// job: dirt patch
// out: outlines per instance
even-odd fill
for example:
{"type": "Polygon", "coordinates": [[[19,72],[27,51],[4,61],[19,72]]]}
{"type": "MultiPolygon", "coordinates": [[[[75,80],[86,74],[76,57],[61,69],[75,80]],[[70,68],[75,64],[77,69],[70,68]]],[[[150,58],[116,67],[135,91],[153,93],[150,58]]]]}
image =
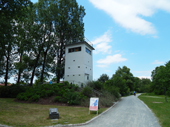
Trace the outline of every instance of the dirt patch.
{"type": "Polygon", "coordinates": [[[164,103],[162,102],[151,102],[154,103],[164,103]]]}

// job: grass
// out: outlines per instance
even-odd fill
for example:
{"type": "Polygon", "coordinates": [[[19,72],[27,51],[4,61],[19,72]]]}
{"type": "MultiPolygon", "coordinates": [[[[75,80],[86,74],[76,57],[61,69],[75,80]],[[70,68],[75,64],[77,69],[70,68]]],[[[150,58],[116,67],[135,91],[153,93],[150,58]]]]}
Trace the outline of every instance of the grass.
{"type": "MultiPolygon", "coordinates": [[[[8,99],[0,98],[0,124],[2,124],[19,127],[29,127],[46,126],[50,126],[60,124],[71,124],[82,123],[86,122],[96,116],[96,112],[91,112],[90,116],[89,113],[89,109],[84,107],[80,107],[64,106],[47,105],[29,104],[14,102],[13,100],[15,99],[8,99]],[[49,108],[57,108],[59,112],[59,120],[50,120],[49,117],[49,108]]],[[[99,110],[99,114],[106,110],[108,108],[102,108],[99,110]]]]}
{"type": "Polygon", "coordinates": [[[157,118],[159,119],[159,123],[160,123],[162,127],[169,127],[170,125],[170,99],[168,96],[167,100],[168,102],[165,101],[165,96],[161,95],[157,96],[152,94],[143,94],[139,96],[139,99],[143,101],[154,113],[157,118]]]}

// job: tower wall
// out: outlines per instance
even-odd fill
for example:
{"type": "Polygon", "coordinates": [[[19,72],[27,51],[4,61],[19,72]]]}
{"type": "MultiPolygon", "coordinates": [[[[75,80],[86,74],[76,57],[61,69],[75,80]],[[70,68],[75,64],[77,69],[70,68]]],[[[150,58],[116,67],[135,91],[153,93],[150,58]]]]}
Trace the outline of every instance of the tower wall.
{"type": "Polygon", "coordinates": [[[64,75],[65,79],[64,80],[69,82],[70,83],[76,84],[80,86],[83,85],[85,85],[88,81],[92,81],[93,79],[93,56],[92,52],[94,49],[94,48],[85,42],[81,43],[78,43],[74,44],[66,45],[65,52],[65,77],[64,75]]]}

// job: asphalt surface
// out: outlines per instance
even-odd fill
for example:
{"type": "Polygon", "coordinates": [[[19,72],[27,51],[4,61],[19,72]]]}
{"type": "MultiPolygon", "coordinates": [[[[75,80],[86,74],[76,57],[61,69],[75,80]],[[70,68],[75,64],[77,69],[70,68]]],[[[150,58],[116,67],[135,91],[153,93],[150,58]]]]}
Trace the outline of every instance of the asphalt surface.
{"type": "Polygon", "coordinates": [[[122,100],[107,112],[102,115],[93,121],[86,125],[80,127],[161,127],[158,122],[158,120],[154,115],[150,109],[141,101],[137,98],[138,94],[137,96],[130,96],[122,98],[122,100]]]}

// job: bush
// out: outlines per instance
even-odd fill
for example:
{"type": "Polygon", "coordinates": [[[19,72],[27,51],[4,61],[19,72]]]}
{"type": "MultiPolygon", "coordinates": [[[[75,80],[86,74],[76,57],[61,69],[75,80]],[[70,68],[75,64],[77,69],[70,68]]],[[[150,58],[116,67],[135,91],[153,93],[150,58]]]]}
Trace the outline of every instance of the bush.
{"type": "Polygon", "coordinates": [[[27,92],[22,93],[18,94],[16,98],[19,100],[28,101],[33,95],[34,97],[34,92],[27,91],[27,92]]]}
{"type": "Polygon", "coordinates": [[[60,96],[56,96],[54,99],[54,102],[61,102],[62,101],[60,96]]]}
{"type": "Polygon", "coordinates": [[[96,90],[102,90],[103,88],[103,84],[101,82],[97,81],[91,81],[93,82],[88,82],[87,85],[88,86],[96,90]]]}
{"type": "Polygon", "coordinates": [[[99,105],[101,106],[108,107],[113,105],[113,102],[117,101],[116,97],[109,92],[107,91],[103,91],[103,94],[101,95],[104,95],[99,98],[99,105]]]}
{"type": "MultiPolygon", "coordinates": [[[[82,100],[81,101],[81,106],[88,107],[89,107],[90,102],[90,98],[86,98],[82,100]]],[[[99,99],[99,101],[100,101],[100,100],[99,99]]]]}
{"type": "Polygon", "coordinates": [[[68,103],[70,105],[78,105],[82,102],[80,101],[85,97],[78,92],[65,92],[63,95],[63,101],[64,103],[68,103]]]}
{"type": "Polygon", "coordinates": [[[109,80],[105,82],[104,87],[105,90],[108,91],[117,98],[119,98],[120,97],[119,92],[120,92],[118,87],[116,86],[115,85],[113,81],[114,80],[109,80]]]}
{"type": "Polygon", "coordinates": [[[85,86],[81,92],[84,96],[91,97],[92,93],[92,88],[89,86],[85,86]]]}
{"type": "Polygon", "coordinates": [[[32,95],[29,99],[29,102],[37,102],[40,98],[40,96],[36,94],[32,95]]]}
{"type": "Polygon", "coordinates": [[[27,87],[18,85],[12,85],[10,86],[6,86],[0,87],[0,97],[5,98],[16,98],[16,97],[18,94],[26,91],[27,87]]]}

